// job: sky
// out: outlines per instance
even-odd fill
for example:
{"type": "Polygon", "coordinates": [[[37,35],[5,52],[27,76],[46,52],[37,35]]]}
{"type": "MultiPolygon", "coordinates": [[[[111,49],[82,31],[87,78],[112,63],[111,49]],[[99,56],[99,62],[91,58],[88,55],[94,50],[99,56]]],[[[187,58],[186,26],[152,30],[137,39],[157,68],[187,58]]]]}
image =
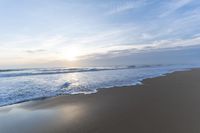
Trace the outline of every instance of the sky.
{"type": "Polygon", "coordinates": [[[100,66],[125,64],[178,63],[192,63],[197,62],[200,57],[200,0],[0,0],[0,68],[31,67],[54,67],[89,66],[100,66]]]}

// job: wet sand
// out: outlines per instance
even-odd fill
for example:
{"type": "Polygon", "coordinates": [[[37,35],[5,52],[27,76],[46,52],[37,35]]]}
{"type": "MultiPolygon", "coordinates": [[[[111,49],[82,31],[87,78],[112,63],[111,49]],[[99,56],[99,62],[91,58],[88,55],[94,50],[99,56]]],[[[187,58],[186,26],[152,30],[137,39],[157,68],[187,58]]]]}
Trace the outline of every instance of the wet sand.
{"type": "Polygon", "coordinates": [[[61,96],[42,100],[32,101],[24,103],[3,107],[0,108],[0,133],[200,133],[200,69],[194,69],[194,70],[182,72],[177,72],[160,77],[151,79],[147,79],[143,81],[143,85],[105,89],[101,89],[98,93],[87,95],[82,94],[61,96]]]}

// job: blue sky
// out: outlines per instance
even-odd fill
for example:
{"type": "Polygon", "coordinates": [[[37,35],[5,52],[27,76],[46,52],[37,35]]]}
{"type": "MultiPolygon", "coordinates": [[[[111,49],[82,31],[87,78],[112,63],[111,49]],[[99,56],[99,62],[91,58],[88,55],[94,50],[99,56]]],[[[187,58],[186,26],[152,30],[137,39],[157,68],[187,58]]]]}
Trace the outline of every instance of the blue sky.
{"type": "MultiPolygon", "coordinates": [[[[200,46],[200,0],[112,0],[0,0],[0,61],[1,59],[0,67],[26,67],[61,66],[80,66],[87,63],[91,65],[94,60],[100,60],[100,65],[106,65],[105,57],[112,59],[113,57],[120,59],[128,54],[129,57],[141,55],[141,57],[147,53],[159,53],[159,51],[182,50],[184,51],[188,49],[191,51],[190,47],[200,46]]],[[[132,58],[127,58],[128,62],[137,62],[132,58]]],[[[154,56],[151,60],[157,60],[154,56]]],[[[119,63],[124,60],[118,60],[119,63]]],[[[164,52],[167,54],[171,52],[164,52]]],[[[177,52],[179,55],[181,52],[177,52]]]]}

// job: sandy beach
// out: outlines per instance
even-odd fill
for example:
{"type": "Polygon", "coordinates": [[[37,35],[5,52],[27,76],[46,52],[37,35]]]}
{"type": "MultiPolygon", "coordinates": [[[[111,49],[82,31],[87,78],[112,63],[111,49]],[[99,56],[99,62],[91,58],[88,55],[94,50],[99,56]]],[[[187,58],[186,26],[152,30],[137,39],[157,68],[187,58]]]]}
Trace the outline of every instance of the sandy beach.
{"type": "Polygon", "coordinates": [[[175,72],[166,76],[144,80],[142,85],[104,89],[99,90],[98,93],[87,95],[81,94],[60,96],[46,99],[27,102],[9,106],[1,107],[0,110],[0,133],[135,133],[200,133],[200,84],[200,69],[194,69],[194,70],[182,72],[175,72]]]}

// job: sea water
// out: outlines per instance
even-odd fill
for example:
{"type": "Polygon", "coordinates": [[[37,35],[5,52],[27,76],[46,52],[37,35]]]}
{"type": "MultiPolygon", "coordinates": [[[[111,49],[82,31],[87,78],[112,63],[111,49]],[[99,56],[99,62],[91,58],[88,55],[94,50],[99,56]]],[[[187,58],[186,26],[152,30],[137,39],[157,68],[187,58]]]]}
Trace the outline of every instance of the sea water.
{"type": "Polygon", "coordinates": [[[187,70],[192,68],[199,67],[199,65],[185,65],[151,65],[129,66],[123,66],[105,67],[71,68],[40,68],[30,69],[0,69],[0,106],[3,106],[17,103],[37,99],[50,97],[67,94],[77,94],[81,93],[88,94],[97,92],[97,89],[114,87],[121,86],[126,86],[140,84],[143,79],[151,78],[160,76],[171,72],[178,71],[187,70]]]}

